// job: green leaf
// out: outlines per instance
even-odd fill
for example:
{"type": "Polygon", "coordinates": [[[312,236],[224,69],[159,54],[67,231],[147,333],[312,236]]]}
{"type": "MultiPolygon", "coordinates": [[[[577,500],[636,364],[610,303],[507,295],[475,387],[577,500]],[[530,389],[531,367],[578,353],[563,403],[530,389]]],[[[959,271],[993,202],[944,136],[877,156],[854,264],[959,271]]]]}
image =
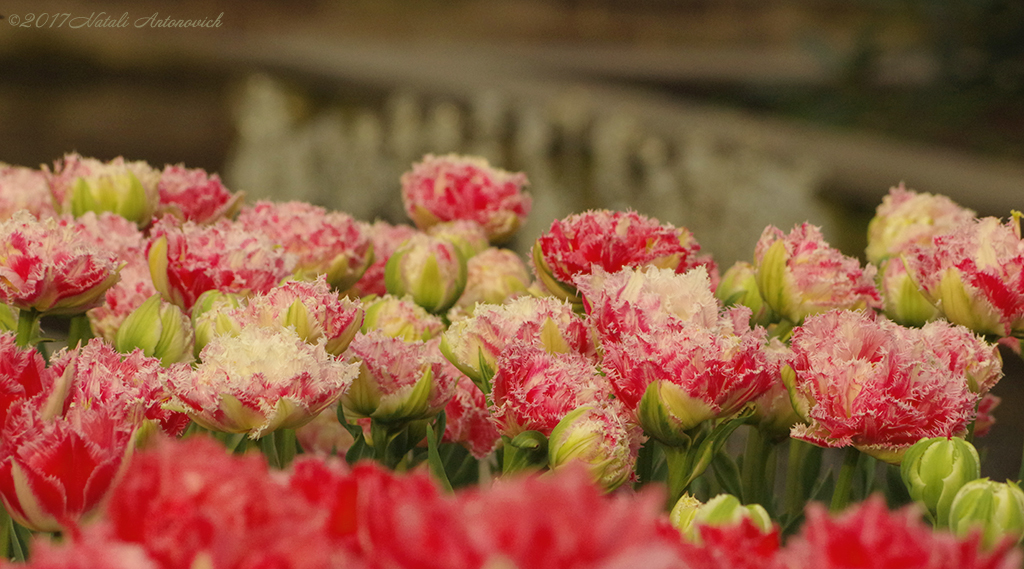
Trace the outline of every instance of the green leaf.
{"type": "Polygon", "coordinates": [[[737,497],[741,496],[742,489],[739,469],[735,460],[726,452],[720,448],[713,458],[712,465],[716,479],[727,493],[737,497]]]}
{"type": "MultiPolygon", "coordinates": [[[[433,426],[428,423],[426,426],[428,449],[428,462],[430,470],[443,488],[450,493],[453,491],[452,486],[448,478],[438,450],[438,438],[434,430],[433,426]]],[[[444,429],[444,419],[439,417],[440,428],[444,429]]]]}

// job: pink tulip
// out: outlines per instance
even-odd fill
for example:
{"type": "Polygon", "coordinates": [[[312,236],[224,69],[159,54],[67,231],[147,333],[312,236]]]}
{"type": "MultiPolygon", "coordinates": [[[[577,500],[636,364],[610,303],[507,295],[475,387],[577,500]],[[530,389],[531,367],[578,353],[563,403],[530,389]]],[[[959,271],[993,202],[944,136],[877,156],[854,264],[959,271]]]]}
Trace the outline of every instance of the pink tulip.
{"type": "Polygon", "coordinates": [[[337,290],[344,291],[359,280],[373,259],[372,241],[350,215],[340,212],[330,212],[318,206],[296,201],[279,203],[266,201],[260,201],[252,206],[243,208],[238,217],[238,222],[245,230],[262,235],[296,258],[295,275],[302,279],[311,280],[322,274],[326,276],[328,283],[337,290]]]}
{"type": "Polygon", "coordinates": [[[209,224],[223,218],[232,218],[241,206],[245,195],[241,192],[233,193],[226,189],[217,174],[209,174],[201,168],[190,169],[180,165],[166,165],[161,173],[158,185],[159,201],[159,209],[163,212],[175,215],[183,220],[188,220],[201,224],[209,224]]]}
{"type": "Polygon", "coordinates": [[[597,210],[573,215],[554,222],[548,232],[540,236],[533,247],[533,266],[535,274],[552,294],[569,299],[577,298],[576,290],[572,283],[578,275],[592,273],[594,265],[612,274],[624,268],[650,266],[684,272],[697,264],[695,257],[699,247],[688,230],[659,222],[632,211],[625,212],[604,210],[597,210]]]}
{"type": "Polygon", "coordinates": [[[20,309],[52,314],[79,314],[101,303],[104,292],[117,282],[119,268],[114,255],[91,244],[82,237],[73,223],[59,222],[53,217],[40,221],[23,209],[8,220],[0,223],[0,301],[20,309]]]}
{"type": "Polygon", "coordinates": [[[151,240],[146,252],[154,285],[164,298],[189,312],[199,295],[209,290],[216,290],[244,295],[267,292],[292,272],[294,258],[278,247],[264,235],[247,231],[239,224],[224,220],[209,226],[201,226],[189,221],[181,223],[171,216],[166,216],[152,226],[151,240]]]}
{"type": "Polygon", "coordinates": [[[998,218],[988,217],[960,225],[949,233],[934,237],[931,245],[914,247],[903,255],[908,271],[928,300],[935,304],[947,319],[983,334],[1006,336],[1024,334],[1024,241],[1021,237],[1019,216],[1003,224],[998,218]]]}
{"type": "Polygon", "coordinates": [[[484,228],[491,243],[503,242],[512,236],[526,219],[531,207],[531,197],[521,189],[528,184],[525,174],[508,172],[491,167],[484,158],[456,155],[436,156],[428,154],[408,172],[402,176],[402,197],[406,212],[419,228],[424,230],[438,223],[459,220],[474,221],[484,228]]]}

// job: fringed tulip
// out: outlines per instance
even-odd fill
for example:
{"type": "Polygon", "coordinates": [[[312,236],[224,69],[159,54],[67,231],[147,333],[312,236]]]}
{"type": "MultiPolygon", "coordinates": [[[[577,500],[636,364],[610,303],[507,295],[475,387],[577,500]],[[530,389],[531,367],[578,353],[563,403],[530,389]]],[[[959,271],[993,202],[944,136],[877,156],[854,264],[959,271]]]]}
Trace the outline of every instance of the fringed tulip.
{"type": "Polygon", "coordinates": [[[908,271],[927,299],[937,306],[945,318],[980,333],[998,336],[1024,335],[1024,240],[1021,236],[1019,215],[1003,224],[998,218],[988,217],[960,225],[949,233],[934,237],[931,245],[912,248],[902,255],[908,271]]]}
{"type": "Polygon", "coordinates": [[[567,413],[553,429],[549,437],[548,450],[548,465],[554,471],[570,465],[583,465],[597,485],[610,491],[633,479],[638,453],[643,437],[642,429],[637,425],[626,421],[626,412],[610,400],[583,405],[567,413]]]}
{"type": "Polygon", "coordinates": [[[9,514],[21,525],[37,531],[75,531],[83,517],[96,510],[112,488],[132,448],[131,440],[137,424],[124,422],[122,418],[107,414],[102,407],[73,407],[63,414],[52,417],[46,397],[41,395],[33,399],[16,403],[10,410],[2,431],[3,443],[0,447],[0,495],[9,514]]]}
{"type": "Polygon", "coordinates": [[[795,408],[806,423],[793,426],[792,437],[826,447],[852,446],[888,462],[899,463],[904,451],[921,438],[963,435],[973,417],[978,396],[970,390],[963,372],[953,372],[948,361],[929,349],[918,329],[904,328],[883,319],[874,319],[864,312],[834,311],[809,318],[793,335],[792,373],[785,374],[795,408]]]}
{"type": "Polygon", "coordinates": [[[385,273],[387,293],[401,297],[408,295],[419,305],[431,313],[440,314],[444,312],[454,304],[462,294],[466,284],[467,274],[466,260],[456,246],[449,241],[428,236],[424,234],[419,234],[407,240],[389,258],[385,273]]]}
{"type": "Polygon", "coordinates": [[[188,311],[203,292],[214,290],[245,295],[267,292],[292,272],[295,259],[261,234],[246,231],[241,225],[225,220],[209,226],[200,226],[188,221],[180,223],[171,216],[166,216],[154,224],[147,253],[153,284],[165,299],[188,311]]]}
{"type": "Polygon", "coordinates": [[[365,334],[358,334],[352,343],[348,352],[358,370],[352,385],[341,399],[347,418],[369,417],[384,423],[399,423],[430,418],[442,411],[454,394],[457,378],[442,365],[442,357],[435,342],[426,343],[421,341],[407,342],[399,338],[392,338],[375,329],[365,334]]]}
{"type": "Polygon", "coordinates": [[[489,242],[487,234],[484,228],[476,222],[467,220],[457,220],[432,225],[424,231],[432,237],[448,240],[457,246],[467,260],[472,258],[489,247],[489,242]]]}
{"type": "Polygon", "coordinates": [[[729,417],[771,388],[779,372],[778,361],[768,356],[764,346],[766,341],[764,329],[737,334],[718,332],[689,324],[667,329],[659,329],[624,338],[619,342],[605,344],[604,367],[618,397],[650,435],[669,445],[681,445],[687,441],[686,432],[711,419],[729,417]]]}
{"type": "Polygon", "coordinates": [[[213,337],[200,353],[201,363],[194,370],[182,364],[171,366],[166,388],[172,393],[174,407],[189,414],[194,421],[211,430],[234,433],[246,433],[255,440],[275,430],[300,426],[334,402],[348,389],[358,371],[358,366],[340,361],[327,353],[323,338],[315,345],[308,344],[292,330],[250,326],[241,329],[237,335],[224,334],[213,337]]]}
{"type": "Polygon", "coordinates": [[[328,282],[334,289],[341,291],[347,290],[360,279],[373,259],[373,249],[371,240],[352,217],[345,213],[328,211],[323,208],[300,202],[278,202],[260,201],[250,207],[243,208],[238,217],[238,223],[248,231],[264,235],[296,258],[295,274],[299,279],[310,280],[325,274],[328,282]]]}
{"type": "MultiPolygon", "coordinates": [[[[500,435],[491,418],[486,396],[469,378],[459,372],[454,395],[445,408],[446,426],[442,441],[462,444],[476,459],[481,460],[490,455],[497,447],[500,442],[500,435]]],[[[444,365],[453,365],[446,361],[444,365]]]]}
{"type": "Polygon", "coordinates": [[[863,269],[857,259],[845,256],[824,241],[819,228],[806,223],[796,226],[788,235],[773,226],[766,227],[755,248],[755,267],[758,286],[762,297],[776,315],[796,325],[808,316],[834,309],[880,308],[881,297],[874,283],[876,269],[870,265],[863,269]]]}
{"type": "Polygon", "coordinates": [[[339,297],[337,293],[333,292],[324,277],[320,276],[312,282],[296,281],[287,281],[263,294],[250,298],[245,308],[239,308],[239,326],[257,325],[267,327],[293,328],[305,342],[316,345],[320,339],[324,339],[324,349],[331,355],[338,356],[345,351],[363,323],[363,306],[357,301],[339,297]]]}
{"type": "Polygon", "coordinates": [[[0,301],[19,309],[51,314],[80,314],[101,303],[104,293],[117,282],[119,267],[113,254],[94,246],[83,238],[74,224],[59,222],[53,217],[40,221],[23,209],[7,221],[0,222],[0,301]]]}
{"type": "Polygon", "coordinates": [[[123,543],[138,545],[164,569],[271,567],[286,569],[318,569],[326,567],[348,566],[330,546],[324,518],[299,491],[291,487],[287,480],[271,475],[261,455],[238,456],[227,453],[222,445],[204,437],[191,437],[183,441],[161,440],[152,449],[136,454],[122,482],[112,495],[103,520],[97,530],[123,543]]]}
{"type": "Polygon", "coordinates": [[[903,569],[1010,569],[1019,567],[1022,559],[1020,551],[1005,543],[990,552],[981,551],[979,535],[958,539],[948,533],[933,530],[922,522],[918,513],[913,507],[890,512],[881,496],[873,496],[836,517],[830,517],[822,505],[813,502],[807,506],[805,524],[798,535],[791,538],[782,554],[785,567],[792,569],[865,569],[881,567],[899,567],[903,569]]]}
{"type": "Polygon", "coordinates": [[[719,304],[712,291],[706,270],[701,266],[682,274],[669,269],[659,269],[654,267],[626,268],[614,273],[608,273],[596,266],[592,274],[582,275],[576,279],[589,320],[596,328],[604,342],[616,342],[626,337],[662,329],[675,323],[689,322],[705,328],[717,327],[719,318],[719,304]]]}
{"type": "Polygon", "coordinates": [[[223,218],[232,219],[242,205],[245,193],[239,192],[232,193],[223,185],[218,174],[209,174],[201,168],[190,169],[180,165],[166,165],[161,173],[158,185],[159,201],[159,210],[176,216],[183,220],[187,220],[202,224],[209,224],[223,218]]]}
{"type": "Polygon", "coordinates": [[[933,237],[948,232],[962,224],[972,222],[976,212],[960,206],[945,196],[907,190],[902,182],[899,186],[891,188],[888,195],[884,197],[868,227],[866,255],[868,262],[878,264],[891,257],[896,257],[916,245],[929,245],[933,237]]]}
{"type": "Polygon", "coordinates": [[[515,252],[507,249],[488,248],[467,261],[467,282],[463,293],[454,305],[471,311],[477,303],[499,304],[526,292],[532,278],[526,265],[515,252]]]}
{"type": "Polygon", "coordinates": [[[525,174],[508,172],[490,166],[484,158],[456,155],[436,156],[428,154],[408,172],[402,176],[402,197],[406,212],[420,229],[426,229],[438,223],[457,220],[474,221],[484,228],[491,243],[505,242],[517,231],[530,211],[531,197],[522,190],[528,183],[525,174]]]}
{"type": "Polygon", "coordinates": [[[373,249],[373,261],[356,284],[349,291],[349,296],[362,297],[373,295],[382,296],[387,293],[385,282],[385,270],[387,263],[391,256],[405,241],[418,233],[416,229],[408,225],[392,225],[384,221],[377,221],[372,224],[360,224],[364,232],[369,235],[373,249]]]}
{"type": "Polygon", "coordinates": [[[568,303],[549,297],[539,298],[523,296],[502,305],[479,305],[472,317],[454,322],[442,336],[441,349],[447,359],[454,364],[485,392],[489,392],[490,379],[495,372],[497,358],[513,340],[532,342],[550,352],[577,352],[592,358],[596,357],[595,342],[588,327],[583,320],[576,316],[568,303]]]}
{"type": "Polygon", "coordinates": [[[49,187],[45,173],[40,170],[25,167],[8,165],[0,162],[0,221],[5,220],[13,216],[15,212],[24,209],[39,219],[56,216],[49,187]]]}
{"type": "Polygon", "coordinates": [[[441,318],[429,313],[409,297],[400,298],[390,295],[364,300],[365,316],[361,330],[365,333],[373,329],[381,330],[386,335],[410,341],[419,340],[425,341],[439,336],[444,330],[445,326],[441,318]]]}
{"type": "Polygon", "coordinates": [[[538,431],[547,436],[569,412],[583,405],[592,404],[603,407],[611,396],[609,384],[598,371],[593,361],[575,352],[553,354],[528,342],[519,341],[506,348],[497,359],[492,392],[492,414],[499,431],[505,436],[512,438],[525,431],[538,431]]]}
{"type": "Polygon", "coordinates": [[[548,232],[540,236],[533,247],[532,260],[535,275],[553,295],[578,302],[578,294],[573,282],[578,275],[592,273],[595,266],[613,274],[624,268],[650,266],[683,272],[697,265],[695,257],[699,246],[688,230],[659,222],[632,211],[625,212],[604,210],[597,210],[573,215],[554,222],[548,232]]]}

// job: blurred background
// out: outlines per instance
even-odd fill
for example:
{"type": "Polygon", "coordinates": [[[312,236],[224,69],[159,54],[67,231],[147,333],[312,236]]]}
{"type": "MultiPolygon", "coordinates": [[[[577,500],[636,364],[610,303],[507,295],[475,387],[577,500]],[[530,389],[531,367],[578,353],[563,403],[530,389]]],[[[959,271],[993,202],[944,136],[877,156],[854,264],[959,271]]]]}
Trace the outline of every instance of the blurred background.
{"type": "MultiPolygon", "coordinates": [[[[31,166],[49,163],[70,151],[107,160],[118,155],[159,165],[176,162],[221,173],[230,189],[245,191],[250,202],[263,198],[304,200],[368,219],[404,222],[397,179],[425,153],[481,154],[500,167],[527,172],[536,206],[516,245],[523,252],[553,219],[589,208],[628,208],[689,229],[723,269],[736,260],[749,259],[758,236],[768,223],[786,230],[805,220],[822,227],[828,240],[848,254],[863,257],[865,225],[888,188],[904,181],[911,189],[945,194],[982,214],[1004,217],[1024,204],[1024,3],[1015,0],[241,0],[139,2],[4,0],[0,12],[0,162],[31,166]],[[164,19],[220,21],[219,28],[152,28],[164,19]],[[125,27],[87,27],[107,18],[125,27]]],[[[1007,377],[994,391],[1005,398],[988,443],[993,478],[1015,477],[1024,425],[1021,358],[1005,353],[1007,377]]]]}

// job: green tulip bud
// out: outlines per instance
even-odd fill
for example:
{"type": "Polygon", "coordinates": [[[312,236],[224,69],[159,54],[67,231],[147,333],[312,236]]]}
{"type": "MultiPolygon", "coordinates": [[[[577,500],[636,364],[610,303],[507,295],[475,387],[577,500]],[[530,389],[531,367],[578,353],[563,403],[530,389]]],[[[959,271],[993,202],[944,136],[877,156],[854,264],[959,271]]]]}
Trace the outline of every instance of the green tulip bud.
{"type": "Polygon", "coordinates": [[[921,440],[909,448],[904,455],[901,465],[901,475],[912,499],[923,504],[927,509],[929,515],[938,527],[948,526],[949,510],[957,493],[966,483],[980,478],[980,459],[975,447],[970,443],[961,438],[935,437],[921,440]]]}
{"type": "Polygon", "coordinates": [[[150,297],[127,317],[115,335],[114,346],[120,353],[127,353],[136,348],[141,349],[146,356],[158,358],[165,367],[178,362],[189,362],[193,360],[194,335],[190,321],[177,306],[162,300],[158,292],[150,297]]]}
{"type": "Polygon", "coordinates": [[[1024,493],[1016,482],[997,483],[984,478],[969,482],[962,487],[954,498],[949,513],[949,528],[958,536],[963,537],[974,531],[981,530],[985,547],[992,547],[1007,537],[1012,537],[1018,544],[1024,536],[1024,493]]]}
{"type": "Polygon", "coordinates": [[[729,526],[741,523],[744,518],[749,519],[762,531],[767,532],[772,529],[773,523],[765,508],[757,504],[743,505],[737,497],[727,494],[721,494],[711,499],[706,503],[702,504],[685,495],[676,505],[670,515],[670,521],[688,541],[699,544],[701,543],[699,527],[704,526],[729,526]],[[694,501],[698,504],[695,508],[694,501]]]}
{"type": "Polygon", "coordinates": [[[444,313],[456,302],[463,292],[467,281],[467,263],[465,257],[454,244],[446,240],[419,234],[406,241],[389,259],[385,267],[385,284],[388,293],[398,297],[409,295],[418,304],[429,312],[436,314],[444,313]]]}

